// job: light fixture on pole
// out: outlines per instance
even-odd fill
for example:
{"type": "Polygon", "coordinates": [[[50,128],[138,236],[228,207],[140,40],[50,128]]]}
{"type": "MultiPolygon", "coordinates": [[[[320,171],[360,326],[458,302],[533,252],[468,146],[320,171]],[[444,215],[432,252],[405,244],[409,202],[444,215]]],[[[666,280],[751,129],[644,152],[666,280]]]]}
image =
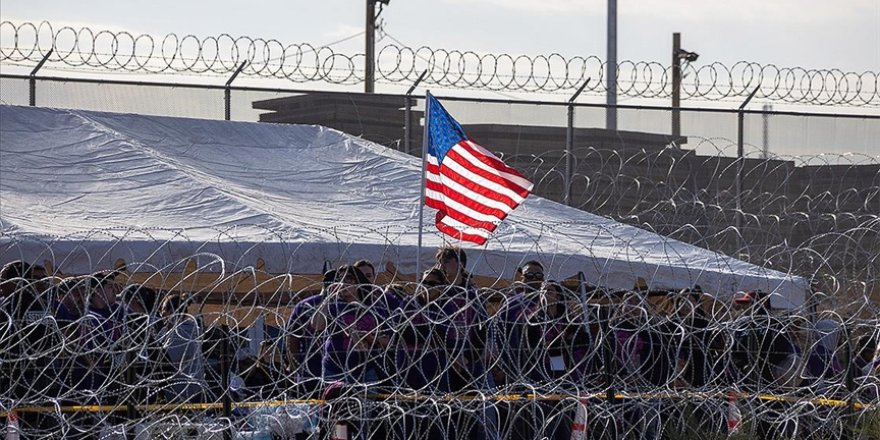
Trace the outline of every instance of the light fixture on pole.
{"type": "Polygon", "coordinates": [[[676,145],[680,145],[681,134],[680,125],[680,105],[681,83],[682,76],[681,69],[681,65],[682,59],[687,63],[695,62],[699,58],[699,54],[682,49],[680,33],[675,32],[673,36],[672,67],[672,140],[676,145]]]}

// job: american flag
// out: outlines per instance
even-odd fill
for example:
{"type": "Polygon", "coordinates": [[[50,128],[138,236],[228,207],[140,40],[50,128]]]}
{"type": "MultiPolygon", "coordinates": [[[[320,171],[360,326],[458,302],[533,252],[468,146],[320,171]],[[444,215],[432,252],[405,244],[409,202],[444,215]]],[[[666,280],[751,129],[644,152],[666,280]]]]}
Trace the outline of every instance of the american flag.
{"type": "Polygon", "coordinates": [[[468,138],[461,127],[432,95],[427,94],[427,158],[425,202],[427,206],[437,209],[436,226],[440,231],[457,239],[483,244],[501,221],[527,197],[534,185],[520,173],[510,167],[489,151],[468,138]]]}

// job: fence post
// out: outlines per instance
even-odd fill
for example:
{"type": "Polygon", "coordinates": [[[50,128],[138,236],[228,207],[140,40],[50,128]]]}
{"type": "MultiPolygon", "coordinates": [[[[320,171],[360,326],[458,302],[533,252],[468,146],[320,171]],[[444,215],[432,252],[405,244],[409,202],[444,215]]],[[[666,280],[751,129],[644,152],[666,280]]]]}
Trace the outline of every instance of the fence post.
{"type": "Polygon", "coordinates": [[[231,372],[229,338],[230,340],[230,328],[226,323],[221,326],[222,333],[221,350],[221,380],[223,415],[227,420],[229,424],[224,430],[224,440],[232,440],[232,431],[233,427],[232,418],[231,398],[230,381],[229,377],[231,372]]]}
{"type": "Polygon", "coordinates": [[[759,84],[740,106],[738,110],[737,147],[737,158],[736,181],[735,192],[736,190],[736,209],[735,224],[737,229],[738,245],[737,253],[741,254],[744,247],[744,241],[742,227],[742,193],[743,189],[744,153],[744,109],[755,95],[760,88],[759,84]]]}
{"type": "Polygon", "coordinates": [[[590,82],[591,78],[587,79],[568,100],[567,111],[566,145],[565,154],[565,169],[563,197],[563,203],[567,205],[571,205],[571,190],[573,167],[573,149],[574,127],[574,102],[590,82]]]}
{"type": "Polygon", "coordinates": [[[50,49],[47,53],[31,72],[29,76],[29,106],[36,106],[36,74],[42,67],[52,54],[54,49],[50,49]]]}
{"type": "Polygon", "coordinates": [[[243,61],[236,70],[228,80],[225,85],[224,92],[225,114],[225,120],[231,120],[231,85],[234,80],[247,64],[247,61],[243,61]]]}
{"type": "Polygon", "coordinates": [[[408,154],[412,154],[411,149],[411,111],[412,105],[411,94],[424,78],[428,72],[428,70],[424,70],[417,79],[410,87],[405,94],[405,106],[404,145],[404,151],[408,154]]]}
{"type": "Polygon", "coordinates": [[[616,392],[613,380],[616,373],[614,366],[614,352],[616,348],[616,341],[610,325],[611,311],[607,306],[605,309],[600,308],[600,324],[601,332],[604,336],[604,340],[605,349],[603,353],[604,372],[606,389],[606,399],[609,404],[616,404],[616,392]]]}
{"type": "Polygon", "coordinates": [[[126,363],[125,380],[126,384],[129,388],[129,397],[126,403],[126,411],[127,421],[130,423],[134,421],[138,416],[136,408],[135,400],[139,395],[136,390],[140,389],[136,379],[136,369],[135,367],[136,357],[132,347],[130,347],[126,353],[126,363]]]}
{"type": "Polygon", "coordinates": [[[847,414],[847,420],[844,426],[844,434],[841,438],[850,439],[855,439],[855,404],[854,406],[856,388],[855,384],[854,371],[855,366],[853,361],[854,357],[850,332],[846,322],[844,322],[841,328],[845,343],[847,364],[844,371],[845,377],[845,386],[848,393],[846,404],[847,414]]]}

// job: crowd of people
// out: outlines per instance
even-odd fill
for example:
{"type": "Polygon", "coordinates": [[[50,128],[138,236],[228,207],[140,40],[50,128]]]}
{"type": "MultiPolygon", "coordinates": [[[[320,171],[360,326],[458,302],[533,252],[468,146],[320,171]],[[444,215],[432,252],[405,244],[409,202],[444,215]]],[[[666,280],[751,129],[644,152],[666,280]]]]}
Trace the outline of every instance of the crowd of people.
{"type": "MultiPolygon", "coordinates": [[[[641,423],[643,438],[662,438],[666,419],[679,418],[689,409],[705,432],[727,433],[729,416],[716,404],[687,406],[658,397],[658,393],[704,392],[700,399],[723,402],[728,393],[815,396],[877,402],[880,366],[880,330],[843,331],[834,319],[793,319],[774,313],[769,294],[745,291],[734,298],[731,312],[722,319],[705,309],[706,294],[697,287],[663,294],[665,309],[655,305],[648,290],[613,292],[598,288],[571,290],[549,278],[541,261],[527,261],[516,270],[516,281],[508,289],[481,289],[467,272],[467,254],[458,247],[439,248],[434,266],[423,273],[417,283],[379,284],[375,267],[365,259],[327,272],[318,293],[291,301],[289,319],[277,338],[269,338],[254,356],[238,356],[238,340],[205,323],[186,294],[117,283],[118,273],[107,272],[57,279],[40,266],[18,261],[5,265],[0,274],[0,382],[2,408],[83,404],[111,405],[210,402],[234,400],[319,399],[338,402],[354,395],[370,401],[397,397],[406,410],[389,421],[356,409],[328,414],[322,432],[332,438],[342,425],[347,438],[491,439],[574,438],[579,409],[572,402],[616,400],[615,393],[627,393],[619,403],[621,419],[584,430],[594,438],[641,423]],[[465,398],[513,394],[524,398],[480,407],[465,398]],[[457,412],[441,405],[450,395],[463,399],[457,412]]],[[[23,419],[23,423],[87,434],[94,419],[80,413],[60,422],[47,415],[23,419]]],[[[755,419],[755,433],[771,439],[787,428],[767,417],[755,419]]],[[[784,413],[785,402],[765,403],[769,413],[784,413]]],[[[124,419],[125,414],[112,414],[109,418],[124,419]]]]}

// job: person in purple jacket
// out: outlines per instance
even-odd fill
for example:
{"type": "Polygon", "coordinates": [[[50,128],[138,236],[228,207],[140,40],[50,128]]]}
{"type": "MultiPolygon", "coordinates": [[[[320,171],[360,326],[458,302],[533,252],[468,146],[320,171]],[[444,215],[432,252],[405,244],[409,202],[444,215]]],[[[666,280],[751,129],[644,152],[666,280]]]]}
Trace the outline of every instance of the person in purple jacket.
{"type": "Polygon", "coordinates": [[[467,256],[465,251],[459,247],[451,246],[445,246],[438,249],[435,255],[436,263],[435,267],[440,269],[445,273],[450,285],[472,290],[476,288],[474,284],[471,275],[466,271],[467,263],[467,256]]]}
{"type": "Polygon", "coordinates": [[[541,286],[538,303],[524,309],[521,318],[525,324],[525,340],[534,354],[534,368],[529,368],[529,376],[533,383],[549,385],[553,387],[564,386],[566,382],[573,385],[581,380],[588,372],[585,360],[589,347],[589,337],[578,300],[572,293],[555,281],[547,281],[541,286]]]}
{"type": "MultiPolygon", "coordinates": [[[[118,388],[122,385],[122,368],[124,359],[120,347],[116,346],[126,330],[125,307],[116,302],[117,296],[123,291],[115,281],[116,272],[98,272],[86,278],[88,293],[86,312],[86,320],[82,323],[87,326],[86,332],[90,351],[89,361],[91,365],[91,383],[85,383],[86,389],[95,390],[101,388],[111,390],[102,394],[111,399],[117,394],[111,391],[118,388]]],[[[106,400],[102,404],[114,403],[106,400]]]]}
{"type": "Polygon", "coordinates": [[[77,278],[71,277],[63,280],[57,287],[58,301],[55,310],[55,320],[68,348],[56,361],[60,376],[62,403],[80,403],[74,395],[75,391],[88,388],[93,381],[89,374],[91,371],[89,358],[84,354],[89,350],[86,344],[86,328],[83,317],[87,315],[88,278],[84,277],[77,278]]]}
{"type": "MultiPolygon", "coordinates": [[[[520,322],[519,328],[522,333],[520,341],[527,349],[522,351],[529,354],[519,357],[524,364],[521,368],[525,380],[541,389],[545,394],[575,392],[588,372],[587,354],[589,350],[590,338],[579,302],[573,294],[556,282],[546,281],[541,286],[535,301],[522,308],[518,318],[520,322]]],[[[545,438],[561,440],[570,438],[574,412],[565,410],[566,405],[556,401],[540,401],[529,406],[541,412],[544,420],[540,426],[524,422],[521,418],[516,421],[517,428],[513,438],[545,438]]],[[[534,420],[540,419],[536,413],[534,420]]]]}
{"type": "Polygon", "coordinates": [[[815,323],[814,335],[816,340],[808,353],[806,367],[804,373],[806,381],[801,385],[810,386],[816,394],[824,394],[835,385],[843,384],[843,366],[837,355],[837,351],[839,332],[839,325],[832,319],[822,319],[815,323]]]}
{"type": "MultiPolygon", "coordinates": [[[[116,302],[116,296],[122,291],[114,281],[115,272],[100,272],[92,275],[65,279],[58,287],[59,301],[54,312],[56,322],[61,333],[66,340],[64,354],[56,359],[56,369],[59,373],[62,403],[81,404],[116,405],[120,399],[123,380],[125,350],[118,344],[126,331],[125,308],[116,302]]],[[[71,436],[76,439],[79,434],[100,430],[92,413],[73,414],[68,420],[72,427],[71,436]]],[[[114,416],[106,416],[100,423],[111,423],[117,420],[114,416]]]]}
{"type": "Polygon", "coordinates": [[[378,283],[376,270],[373,264],[367,260],[358,260],[352,265],[356,268],[361,271],[367,281],[372,287],[366,297],[364,297],[364,302],[370,305],[374,304],[378,304],[389,311],[393,311],[399,307],[401,303],[401,296],[397,293],[395,289],[382,288],[378,283]]]}
{"type": "MultiPolygon", "coordinates": [[[[394,315],[395,337],[391,344],[396,349],[395,364],[397,371],[395,384],[403,393],[416,393],[427,396],[443,395],[449,391],[446,373],[448,369],[445,337],[449,330],[450,321],[439,300],[449,283],[444,272],[437,267],[424,273],[414,295],[406,298],[394,315]]],[[[417,400],[412,403],[397,430],[399,438],[417,438],[429,440],[439,440],[450,438],[446,434],[448,427],[431,412],[436,410],[429,400],[417,400]]]]}
{"type": "MultiPolygon", "coordinates": [[[[349,390],[362,390],[366,387],[371,389],[384,384],[389,375],[385,368],[384,358],[389,342],[388,311],[376,303],[368,304],[363,301],[373,289],[358,268],[346,265],[337,269],[333,283],[327,288],[327,297],[313,317],[311,323],[317,338],[323,345],[321,362],[324,385],[324,397],[330,400],[345,396],[349,390]]],[[[366,421],[371,419],[372,406],[347,406],[347,402],[342,402],[340,406],[330,407],[334,412],[327,417],[335,431],[341,424],[347,430],[349,438],[366,438],[370,436],[383,439],[384,426],[381,422],[372,424],[366,421]]]]}
{"type": "Polygon", "coordinates": [[[335,278],[336,270],[331,270],[324,274],[324,285],[321,292],[303,299],[296,304],[288,321],[285,343],[287,355],[288,369],[293,375],[294,381],[298,384],[299,392],[305,397],[315,397],[320,387],[322,366],[321,361],[323,345],[315,336],[315,332],[312,322],[313,317],[321,308],[326,297],[326,290],[335,278]]]}
{"type": "Polygon", "coordinates": [[[394,345],[397,350],[396,365],[401,382],[400,386],[416,392],[436,393],[449,391],[448,383],[443,376],[446,366],[446,346],[445,337],[449,330],[450,322],[443,309],[439,300],[449,283],[443,271],[435,268],[425,272],[415,294],[403,301],[399,310],[394,316],[394,324],[398,337],[394,345]]]}
{"type": "Polygon", "coordinates": [[[371,287],[359,269],[352,266],[341,266],[336,273],[335,282],[328,287],[328,299],[323,302],[321,310],[312,317],[312,325],[323,341],[322,370],[324,380],[328,382],[339,381],[349,384],[365,384],[374,383],[385,378],[387,374],[381,367],[385,349],[388,345],[387,324],[389,312],[377,304],[365,304],[363,298],[370,293],[371,287]]]}
{"type": "Polygon", "coordinates": [[[878,380],[878,374],[880,374],[880,335],[876,334],[865,334],[857,340],[854,349],[852,365],[853,373],[858,396],[865,401],[878,401],[880,398],[880,380],[878,380]]]}

